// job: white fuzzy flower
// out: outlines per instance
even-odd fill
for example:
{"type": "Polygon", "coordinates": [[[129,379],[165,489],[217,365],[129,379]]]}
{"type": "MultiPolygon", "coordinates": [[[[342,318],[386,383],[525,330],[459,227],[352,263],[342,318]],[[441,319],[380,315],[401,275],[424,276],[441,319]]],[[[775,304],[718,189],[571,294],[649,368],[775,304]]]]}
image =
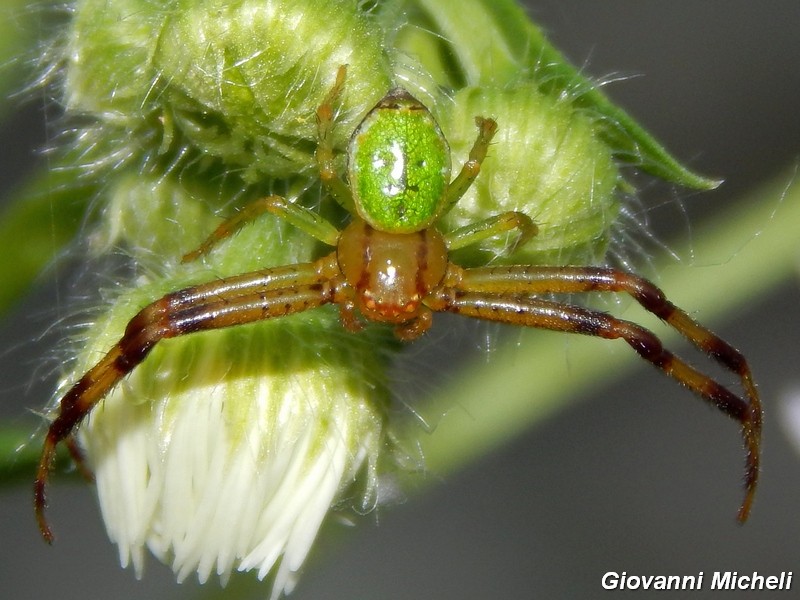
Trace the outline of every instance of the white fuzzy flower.
{"type": "Polygon", "coordinates": [[[318,346],[302,341],[294,324],[270,323],[171,340],[160,345],[140,367],[95,409],[81,428],[81,439],[95,473],[102,514],[110,537],[118,546],[121,563],[142,574],[145,547],[173,568],[179,582],[195,572],[202,583],[214,572],[224,584],[232,570],[255,570],[259,578],[274,576],[272,598],[291,591],[327,511],[341,502],[358,477],[364,479],[357,502],[368,505],[374,501],[377,456],[382,443],[383,413],[374,403],[375,387],[362,371],[379,365],[365,340],[333,334],[333,345],[321,335],[318,346]]]}

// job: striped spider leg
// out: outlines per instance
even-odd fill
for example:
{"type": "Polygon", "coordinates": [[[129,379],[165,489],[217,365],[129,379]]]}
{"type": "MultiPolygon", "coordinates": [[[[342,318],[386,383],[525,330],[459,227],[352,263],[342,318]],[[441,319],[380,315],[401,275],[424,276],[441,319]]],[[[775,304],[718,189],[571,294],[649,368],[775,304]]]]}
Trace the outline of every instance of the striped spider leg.
{"type": "Polygon", "coordinates": [[[73,431],[107,393],[144,360],[153,347],[162,339],[286,316],[331,303],[338,304],[344,328],[356,333],[364,321],[391,324],[398,339],[413,340],[430,328],[433,312],[446,311],[480,319],[626,341],[640,356],[740,423],[746,448],[745,497],[737,516],[742,523],[749,516],[758,479],[762,418],[760,400],[744,355],[672,304],[656,286],[640,277],[610,268],[521,266],[464,269],[450,261],[448,252],[495,236],[515,233],[515,248],[537,233],[536,225],[523,213],[506,212],[443,234],[437,227],[440,218],[460,199],[479,173],[498,124],[493,119],[476,117],[478,133],[467,160],[452,181],[449,147],[431,112],[404,89],[394,87],[363,119],[350,138],[347,179],[336,173],[330,131],[333,125],[333,106],[344,84],[346,69],[341,67],[332,88],[317,112],[319,141],[316,158],[325,189],[353,216],[342,232],[315,213],[276,195],[261,199],[221,225],[200,248],[183,257],[193,261],[265,211],[278,216],[336,250],[314,262],[271,268],[193,286],[168,294],[142,309],[128,324],[120,341],[67,391],[47,432],[34,484],[35,514],[45,541],[54,539],[44,515],[47,481],[58,443],[66,442],[81,462],[71,438],[73,431]],[[741,380],[744,396],[738,395],[667,350],[653,333],[637,324],[594,310],[543,298],[551,295],[593,292],[626,293],[741,380]]]}
{"type": "Polygon", "coordinates": [[[160,340],[196,332],[221,328],[289,315],[338,300],[336,254],[332,253],[316,262],[268,269],[190,287],[168,294],[145,307],[130,320],[121,338],[102,359],[76,382],[61,399],[57,416],[49,425],[36,475],[34,490],[35,513],[41,533],[46,541],[52,542],[53,534],[45,518],[46,486],[58,443],[65,441],[79,466],[83,464],[71,436],[77,426],[89,413],[121,380],[141,363],[160,340]]]}
{"type": "Polygon", "coordinates": [[[740,423],[746,451],[745,497],[738,513],[738,520],[743,523],[750,513],[759,473],[762,412],[760,399],[747,362],[741,353],[668,300],[660,289],[647,280],[629,273],[609,268],[559,266],[516,266],[463,269],[451,265],[445,283],[424,302],[435,311],[446,311],[481,319],[537,328],[595,336],[607,339],[623,339],[644,359],[697,394],[705,401],[740,423]],[[646,310],[667,323],[693,345],[739,378],[745,396],[738,396],[720,383],[693,367],[664,347],[659,338],[650,331],[632,322],[617,318],[604,312],[541,298],[553,294],[572,294],[590,292],[627,293],[646,310]]]}

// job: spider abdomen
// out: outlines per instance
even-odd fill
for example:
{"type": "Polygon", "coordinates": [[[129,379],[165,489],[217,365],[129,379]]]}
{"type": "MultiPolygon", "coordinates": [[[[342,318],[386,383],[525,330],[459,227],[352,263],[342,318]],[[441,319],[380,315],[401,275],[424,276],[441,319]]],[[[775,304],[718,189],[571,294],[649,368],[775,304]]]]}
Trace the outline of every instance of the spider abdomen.
{"type": "Polygon", "coordinates": [[[377,230],[410,233],[429,227],[440,215],[446,205],[443,201],[449,181],[451,166],[449,146],[439,126],[427,108],[403,89],[397,88],[389,92],[364,119],[352,136],[348,152],[348,179],[359,215],[377,230]]]}

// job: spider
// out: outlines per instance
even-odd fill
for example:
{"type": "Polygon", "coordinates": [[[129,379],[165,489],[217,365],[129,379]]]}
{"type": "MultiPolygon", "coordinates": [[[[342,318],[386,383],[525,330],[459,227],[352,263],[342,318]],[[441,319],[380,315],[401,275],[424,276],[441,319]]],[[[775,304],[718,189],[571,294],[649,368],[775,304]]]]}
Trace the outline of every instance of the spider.
{"type": "Polygon", "coordinates": [[[314,262],[269,268],[182,289],[156,300],[133,317],[116,345],[66,392],[46,435],[34,485],[35,513],[43,539],[52,543],[53,535],[45,516],[47,482],[58,443],[65,442],[80,467],[81,456],[71,436],[78,425],[114,386],[141,363],[161,339],[281,317],[333,303],[339,305],[342,325],[354,333],[363,327],[363,321],[391,324],[398,339],[418,339],[431,325],[433,313],[445,311],[479,319],[626,341],[640,356],[740,423],[746,449],[745,496],[737,517],[743,523],[749,515],[758,479],[762,417],[759,397],[744,355],[671,303],[655,285],[633,274],[611,268],[572,266],[512,266],[463,268],[448,259],[449,251],[507,232],[516,232],[518,246],[538,232],[532,220],[520,212],[506,212],[445,234],[436,229],[436,221],[456,203],[478,175],[498,124],[490,118],[476,117],[477,136],[466,162],[452,182],[449,145],[429,110],[402,88],[392,89],[368,112],[349,139],[346,180],[336,173],[331,135],[335,102],[345,82],[346,67],[342,66],[330,91],[317,110],[318,138],[316,157],[322,184],[353,216],[342,232],[315,213],[276,195],[255,202],[218,227],[200,247],[184,257],[184,261],[195,260],[248,221],[268,211],[336,249],[314,262]],[[740,396],[669,351],[652,332],[636,324],[596,310],[552,300],[551,295],[591,292],[624,293],[675,329],[693,345],[739,377],[745,395],[740,396]]]}

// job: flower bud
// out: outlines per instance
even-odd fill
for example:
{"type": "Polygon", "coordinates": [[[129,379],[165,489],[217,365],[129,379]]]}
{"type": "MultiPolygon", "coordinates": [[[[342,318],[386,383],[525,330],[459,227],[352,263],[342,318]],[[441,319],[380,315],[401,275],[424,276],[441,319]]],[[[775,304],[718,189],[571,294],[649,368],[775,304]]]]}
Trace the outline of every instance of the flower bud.
{"type": "Polygon", "coordinates": [[[462,264],[485,264],[489,260],[520,264],[591,264],[603,256],[619,209],[617,189],[619,174],[610,149],[598,136],[596,122],[588,115],[576,109],[568,98],[556,98],[543,94],[531,84],[522,84],[511,88],[475,87],[462,89],[455,94],[451,110],[447,113],[443,127],[451,145],[455,170],[464,162],[476,135],[474,120],[476,115],[494,118],[498,124],[498,130],[479,176],[464,196],[444,218],[444,228],[455,229],[505,211],[521,211],[531,217],[538,227],[538,234],[509,257],[507,250],[516,233],[487,240],[480,245],[462,249],[456,255],[462,264]]]}
{"type": "MultiPolygon", "coordinates": [[[[259,578],[274,577],[273,596],[290,591],[323,521],[332,507],[353,507],[361,512],[371,509],[377,500],[377,463],[384,447],[385,359],[374,336],[353,336],[342,331],[335,311],[323,310],[296,317],[188,336],[160,343],[146,360],[95,409],[80,428],[80,438],[95,476],[102,513],[110,539],[118,546],[121,563],[142,574],[145,547],[174,570],[179,582],[195,572],[202,583],[215,573],[224,583],[233,570],[256,572],[259,578]]],[[[116,301],[114,309],[87,334],[90,344],[82,354],[78,374],[117,338],[133,307],[153,290],[146,286],[116,301]]]]}

